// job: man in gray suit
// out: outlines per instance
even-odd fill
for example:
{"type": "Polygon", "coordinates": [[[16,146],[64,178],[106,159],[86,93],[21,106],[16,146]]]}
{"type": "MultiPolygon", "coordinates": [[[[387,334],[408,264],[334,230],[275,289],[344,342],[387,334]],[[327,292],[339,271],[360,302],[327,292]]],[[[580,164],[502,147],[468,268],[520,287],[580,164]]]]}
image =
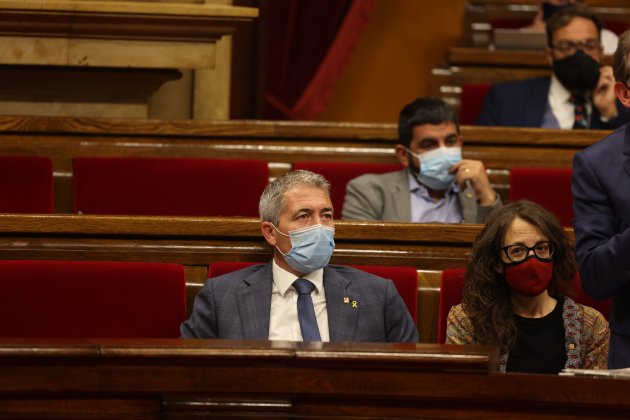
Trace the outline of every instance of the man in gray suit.
{"type": "Polygon", "coordinates": [[[487,214],[502,203],[492,188],[482,161],[461,158],[462,138],[455,113],[443,100],[434,98],[419,98],[404,107],[399,117],[399,139],[395,149],[397,158],[407,169],[383,174],[365,174],[348,182],[342,213],[342,219],[408,222],[483,223],[487,214]]]}
{"type": "Polygon", "coordinates": [[[191,317],[181,325],[182,338],[262,339],[296,341],[363,341],[386,342],[417,342],[419,338],[417,329],[393,282],[349,267],[328,265],[334,246],[334,222],[328,182],[323,176],[299,169],[288,173],[271,182],[261,196],[259,207],[262,235],[274,249],[274,259],[267,264],[253,266],[208,280],[196,298],[191,317]]]}

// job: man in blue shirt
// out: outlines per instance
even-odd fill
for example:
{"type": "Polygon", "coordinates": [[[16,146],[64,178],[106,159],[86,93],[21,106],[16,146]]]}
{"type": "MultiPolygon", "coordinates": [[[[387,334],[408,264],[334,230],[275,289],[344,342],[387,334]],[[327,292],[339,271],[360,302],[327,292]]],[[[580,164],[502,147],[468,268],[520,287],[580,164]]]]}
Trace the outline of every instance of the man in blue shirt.
{"type": "Polygon", "coordinates": [[[407,169],[383,174],[365,174],[348,182],[342,213],[343,219],[409,222],[482,223],[489,212],[501,204],[496,193],[492,188],[483,163],[476,160],[462,159],[461,152],[463,141],[455,113],[443,100],[434,98],[419,98],[404,107],[399,117],[399,139],[395,149],[398,160],[407,169]]]}

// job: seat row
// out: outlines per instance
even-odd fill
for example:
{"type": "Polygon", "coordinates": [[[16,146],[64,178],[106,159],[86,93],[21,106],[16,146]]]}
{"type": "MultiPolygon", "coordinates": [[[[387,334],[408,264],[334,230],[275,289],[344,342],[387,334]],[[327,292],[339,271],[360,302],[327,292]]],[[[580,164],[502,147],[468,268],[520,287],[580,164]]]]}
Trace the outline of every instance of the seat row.
{"type": "MultiPolygon", "coordinates": [[[[179,338],[179,326],[186,317],[186,284],[183,265],[177,264],[135,262],[13,260],[0,260],[0,337],[27,338],[179,338]]],[[[356,268],[392,280],[416,323],[418,310],[418,274],[414,267],[352,265],[356,268]]],[[[461,301],[464,278],[464,269],[449,269],[442,272],[438,324],[438,343],[444,343],[448,310],[461,301]]],[[[255,264],[251,262],[214,262],[208,268],[208,277],[213,278],[255,264]]],[[[610,301],[594,301],[579,290],[577,301],[600,310],[607,318],[610,310],[610,301]]],[[[575,283],[579,288],[579,279],[575,283]]]]}
{"type": "MultiPolygon", "coordinates": [[[[264,160],[246,159],[148,158],[144,157],[76,157],[73,162],[74,213],[86,214],[167,215],[188,216],[233,216],[256,217],[258,213],[258,200],[269,179],[269,164],[264,160]]],[[[0,213],[53,213],[53,169],[51,160],[46,157],[24,156],[0,156],[0,213]]],[[[509,200],[527,199],[537,202],[555,214],[564,225],[569,225],[572,217],[571,170],[560,168],[511,168],[509,200]]],[[[347,181],[366,173],[382,173],[401,169],[402,165],[387,163],[308,162],[296,162],[291,166],[295,169],[307,169],[324,175],[332,184],[331,197],[338,216],[341,212],[347,181]]]]}

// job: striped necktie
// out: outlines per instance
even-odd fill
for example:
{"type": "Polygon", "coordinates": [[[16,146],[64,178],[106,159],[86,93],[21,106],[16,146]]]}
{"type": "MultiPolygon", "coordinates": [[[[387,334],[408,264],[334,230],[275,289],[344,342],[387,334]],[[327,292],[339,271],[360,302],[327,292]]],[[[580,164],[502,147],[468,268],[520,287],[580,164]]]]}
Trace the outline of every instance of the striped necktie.
{"type": "Polygon", "coordinates": [[[574,105],[575,118],[574,121],[573,129],[588,129],[588,119],[586,105],[586,99],[582,96],[578,95],[574,95],[572,98],[574,105]]]}

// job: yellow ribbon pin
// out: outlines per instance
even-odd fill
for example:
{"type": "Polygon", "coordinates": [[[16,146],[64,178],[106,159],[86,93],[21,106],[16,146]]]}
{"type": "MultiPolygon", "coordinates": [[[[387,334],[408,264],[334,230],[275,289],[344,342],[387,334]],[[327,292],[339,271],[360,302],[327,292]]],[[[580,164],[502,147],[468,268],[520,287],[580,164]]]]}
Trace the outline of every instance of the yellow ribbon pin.
{"type": "Polygon", "coordinates": [[[358,308],[358,302],[355,300],[353,300],[352,303],[352,308],[358,308]]]}

